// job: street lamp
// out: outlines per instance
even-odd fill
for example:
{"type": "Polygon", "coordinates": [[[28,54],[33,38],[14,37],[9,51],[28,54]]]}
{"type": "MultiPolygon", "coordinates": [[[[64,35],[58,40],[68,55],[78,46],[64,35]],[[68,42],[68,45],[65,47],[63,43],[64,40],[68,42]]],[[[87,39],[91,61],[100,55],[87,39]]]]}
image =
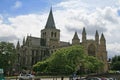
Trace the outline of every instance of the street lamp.
{"type": "Polygon", "coordinates": [[[9,68],[8,67],[9,72],[8,70],[8,76],[9,76],[11,72],[10,68],[11,69],[10,65],[11,63],[10,59],[8,62],[9,68]]]}
{"type": "Polygon", "coordinates": [[[79,65],[79,70],[80,78],[81,80],[81,62],[79,65]]]}

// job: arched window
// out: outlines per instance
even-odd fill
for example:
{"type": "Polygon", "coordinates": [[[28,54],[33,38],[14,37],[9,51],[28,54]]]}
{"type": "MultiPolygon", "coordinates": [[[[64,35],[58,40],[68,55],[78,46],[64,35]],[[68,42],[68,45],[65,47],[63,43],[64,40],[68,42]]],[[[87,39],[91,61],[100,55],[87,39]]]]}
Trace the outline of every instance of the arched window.
{"type": "Polygon", "coordinates": [[[44,34],[46,37],[46,32],[44,34]]]}
{"type": "Polygon", "coordinates": [[[90,44],[88,48],[88,55],[91,56],[96,56],[95,51],[95,46],[92,44],[90,44]]]}
{"type": "Polygon", "coordinates": [[[54,34],[55,38],[57,34],[56,35],[56,31],[54,34]]]}
{"type": "Polygon", "coordinates": [[[53,37],[53,32],[51,32],[51,37],[53,37]]]}

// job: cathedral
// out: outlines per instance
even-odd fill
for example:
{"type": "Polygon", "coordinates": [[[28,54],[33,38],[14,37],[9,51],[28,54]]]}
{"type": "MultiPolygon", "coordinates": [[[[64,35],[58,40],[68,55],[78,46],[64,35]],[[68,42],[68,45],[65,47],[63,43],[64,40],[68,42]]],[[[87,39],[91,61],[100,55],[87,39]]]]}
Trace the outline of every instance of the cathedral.
{"type": "Polygon", "coordinates": [[[18,42],[16,48],[16,49],[18,56],[18,62],[20,67],[26,66],[26,67],[30,69],[33,67],[31,66],[35,64],[39,61],[41,61],[49,57],[52,53],[61,48],[66,47],[73,45],[80,45],[84,46],[84,50],[88,55],[93,56],[104,62],[105,66],[104,64],[104,70],[102,71],[106,72],[108,70],[107,63],[107,55],[106,46],[106,42],[103,32],[99,38],[99,36],[98,32],[96,29],[95,38],[96,39],[87,39],[87,34],[85,28],[83,28],[82,35],[82,39],[81,43],[80,40],[76,31],[74,35],[73,36],[72,42],[71,44],[68,42],[60,41],[60,29],[57,29],[55,25],[54,19],[52,11],[52,9],[51,7],[49,14],[46,24],[44,28],[44,29],[41,30],[41,36],[39,37],[34,37],[30,35],[29,35],[25,38],[23,38],[23,42],[21,46],[18,40],[18,42]]]}

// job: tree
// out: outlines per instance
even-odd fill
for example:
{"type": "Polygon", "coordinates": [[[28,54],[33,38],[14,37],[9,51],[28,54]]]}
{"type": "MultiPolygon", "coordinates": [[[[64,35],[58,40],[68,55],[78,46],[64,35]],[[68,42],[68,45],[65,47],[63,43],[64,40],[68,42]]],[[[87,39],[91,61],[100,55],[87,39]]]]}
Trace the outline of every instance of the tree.
{"type": "Polygon", "coordinates": [[[101,67],[102,69],[104,65],[102,61],[99,60],[95,57],[91,56],[87,56],[86,59],[85,64],[85,68],[86,68],[91,72],[99,72],[97,71],[101,70],[101,67]]]}
{"type": "Polygon", "coordinates": [[[111,66],[112,70],[120,70],[120,56],[114,56],[112,59],[112,61],[111,66]]]}
{"type": "Polygon", "coordinates": [[[47,59],[45,60],[47,61],[39,62],[33,66],[33,68],[35,71],[46,72],[61,74],[71,74],[79,70],[80,66],[87,68],[91,70],[95,70],[94,71],[98,69],[100,66],[100,61],[93,57],[88,56],[85,52],[84,54],[84,48],[81,46],[75,45],[77,46],[72,46],[63,48],[59,50],[58,50],[54,53],[47,59]],[[88,64],[89,62],[89,66],[88,64]]]}
{"type": "Polygon", "coordinates": [[[0,42],[0,68],[3,68],[6,73],[7,70],[8,72],[10,68],[11,68],[15,61],[15,54],[16,56],[15,52],[15,48],[13,43],[5,42],[0,42]]]}

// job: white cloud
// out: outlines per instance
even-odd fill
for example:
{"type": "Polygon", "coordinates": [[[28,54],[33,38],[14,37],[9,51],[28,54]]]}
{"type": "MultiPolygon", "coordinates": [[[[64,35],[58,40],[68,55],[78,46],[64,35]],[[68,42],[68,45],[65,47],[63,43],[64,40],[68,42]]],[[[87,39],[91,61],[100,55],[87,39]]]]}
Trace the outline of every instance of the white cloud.
{"type": "Polygon", "coordinates": [[[2,20],[3,18],[0,14],[0,24],[4,21],[2,20]]]}
{"type": "Polygon", "coordinates": [[[16,31],[16,35],[20,38],[22,38],[28,34],[32,34],[30,35],[40,37],[40,30],[43,29],[43,28],[45,24],[46,19],[47,21],[46,14],[42,15],[32,14],[28,14],[30,15],[24,15],[18,16],[14,18],[9,18],[9,20],[11,24],[12,28],[13,26],[16,31]]]}
{"type": "Polygon", "coordinates": [[[119,44],[115,42],[107,45],[108,55],[109,58],[115,56],[116,55],[120,55],[120,42],[119,44]]]}
{"type": "Polygon", "coordinates": [[[22,7],[22,2],[18,1],[16,1],[13,7],[14,9],[18,9],[18,8],[22,7]]]}

